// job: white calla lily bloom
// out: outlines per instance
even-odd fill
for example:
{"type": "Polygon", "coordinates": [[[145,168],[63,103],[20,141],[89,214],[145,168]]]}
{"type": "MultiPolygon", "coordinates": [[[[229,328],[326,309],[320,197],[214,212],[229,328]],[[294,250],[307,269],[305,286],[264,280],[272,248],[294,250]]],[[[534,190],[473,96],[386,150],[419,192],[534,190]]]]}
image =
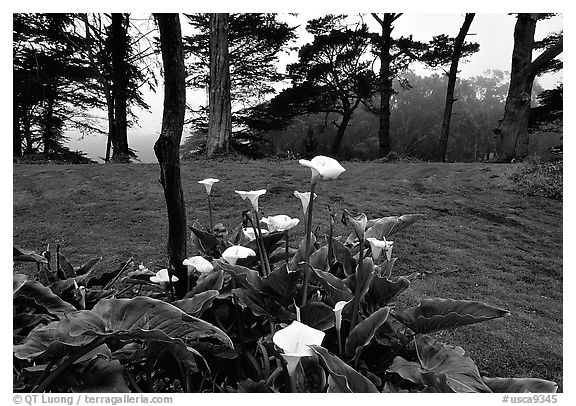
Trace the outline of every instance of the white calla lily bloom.
{"type": "Polygon", "coordinates": [[[301,221],[297,218],[292,219],[292,218],[286,215],[278,215],[274,216],[265,217],[260,220],[267,225],[270,232],[280,231],[287,231],[293,228],[301,221]]]}
{"type": "Polygon", "coordinates": [[[186,265],[188,268],[188,272],[190,273],[194,271],[194,269],[201,273],[207,273],[211,272],[214,268],[211,262],[207,260],[201,256],[194,256],[183,261],[183,265],[186,265]]]}
{"type": "Polygon", "coordinates": [[[288,363],[287,368],[290,375],[294,373],[301,357],[311,356],[315,354],[309,345],[321,345],[325,335],[323,331],[318,330],[308,326],[298,321],[293,321],[289,326],[276,332],[273,337],[273,342],[285,352],[282,355],[288,363]]]}
{"type": "Polygon", "coordinates": [[[340,332],[341,328],[342,318],[342,313],[343,309],[352,299],[348,301],[340,301],[336,303],[334,309],[333,309],[335,316],[335,325],[337,332],[340,332]]]}
{"type": "Polygon", "coordinates": [[[246,258],[250,256],[256,256],[256,253],[251,249],[243,246],[235,245],[228,248],[222,253],[222,257],[231,265],[235,265],[239,258],[246,258]]]}
{"type": "MultiPolygon", "coordinates": [[[[294,191],[294,196],[298,197],[301,201],[304,215],[306,215],[310,201],[310,192],[306,192],[302,193],[298,191],[294,191]]],[[[314,200],[318,197],[315,192],[314,195],[314,200]]]]}
{"type": "Polygon", "coordinates": [[[208,178],[197,182],[201,184],[204,184],[206,191],[207,194],[210,195],[212,187],[214,183],[219,182],[219,179],[212,178],[208,178]]]}
{"type": "Polygon", "coordinates": [[[392,255],[393,241],[387,241],[384,237],[384,240],[379,240],[371,237],[366,239],[370,243],[372,254],[374,261],[380,257],[382,250],[385,250],[386,256],[388,261],[390,261],[392,255]]]}
{"type": "Polygon", "coordinates": [[[310,168],[312,172],[311,182],[314,183],[321,177],[325,179],[334,179],[344,172],[345,168],[342,167],[338,161],[332,158],[320,155],[310,160],[301,159],[299,162],[302,165],[310,168]]]}
{"type": "Polygon", "coordinates": [[[266,192],[265,188],[261,190],[257,190],[255,191],[251,190],[247,192],[245,191],[240,191],[236,190],[235,193],[239,194],[242,198],[244,201],[247,197],[249,199],[252,205],[253,209],[257,212],[258,212],[258,197],[266,193],[266,192]]]}
{"type": "MultiPolygon", "coordinates": [[[[168,269],[161,269],[161,270],[157,272],[155,276],[150,276],[150,281],[154,283],[159,283],[161,284],[168,283],[169,279],[168,269]]],[[[173,283],[178,281],[179,279],[174,275],[172,275],[172,281],[173,283]]]]}
{"type": "MultiPolygon", "coordinates": [[[[253,227],[248,227],[244,229],[242,229],[244,235],[251,241],[255,239],[256,237],[256,233],[253,227]]],[[[265,230],[261,230],[263,236],[269,233],[269,231],[264,229],[265,230]]]]}

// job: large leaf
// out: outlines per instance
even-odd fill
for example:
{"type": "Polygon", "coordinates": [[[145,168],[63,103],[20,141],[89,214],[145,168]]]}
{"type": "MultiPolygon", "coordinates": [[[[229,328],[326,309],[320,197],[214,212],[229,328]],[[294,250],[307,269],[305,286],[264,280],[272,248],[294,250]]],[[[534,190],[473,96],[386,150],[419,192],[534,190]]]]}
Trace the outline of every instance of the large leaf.
{"type": "Polygon", "coordinates": [[[180,309],[166,302],[146,297],[138,297],[131,299],[103,299],[91,311],[83,310],[70,313],[62,320],[32,331],[22,344],[14,347],[15,357],[23,359],[33,359],[40,356],[57,358],[71,353],[90,344],[96,336],[107,337],[115,337],[127,340],[137,339],[173,343],[183,346],[187,343],[199,340],[208,340],[215,344],[233,348],[232,340],[223,332],[209,323],[189,315],[180,309]]]}
{"type": "Polygon", "coordinates": [[[261,280],[260,290],[264,293],[269,294],[281,303],[291,302],[295,292],[300,275],[298,272],[289,272],[287,267],[285,264],[275,269],[266,277],[261,280]]]}
{"type": "Polygon", "coordinates": [[[243,266],[237,265],[232,265],[220,260],[214,262],[215,269],[221,269],[228,273],[234,280],[237,287],[249,287],[258,290],[261,288],[261,278],[257,271],[251,269],[243,266]]]}
{"type": "Polygon", "coordinates": [[[204,311],[210,307],[214,299],[219,296],[219,292],[216,290],[208,290],[196,294],[190,298],[187,298],[173,302],[172,304],[187,313],[196,316],[198,316],[204,311]]]}
{"type": "MultiPolygon", "coordinates": [[[[300,243],[297,251],[290,262],[289,268],[291,272],[292,271],[296,270],[300,265],[301,262],[304,261],[305,253],[306,241],[306,237],[304,236],[300,243]]],[[[316,236],[312,232],[309,244],[310,249],[309,251],[311,255],[316,251],[314,245],[316,241],[316,236]]]]}
{"type": "Polygon", "coordinates": [[[310,347],[319,357],[322,363],[329,373],[331,392],[350,393],[378,393],[377,389],[372,382],[345,363],[340,359],[321,346],[311,345],[310,347]]]}
{"type": "Polygon", "coordinates": [[[198,229],[194,227],[188,226],[191,230],[198,243],[199,247],[204,253],[213,258],[219,258],[221,253],[225,248],[222,241],[219,240],[214,234],[198,229]]]}
{"type": "Polygon", "coordinates": [[[392,280],[376,275],[375,274],[365,297],[366,309],[370,314],[379,309],[392,303],[395,298],[401,293],[405,291],[410,286],[410,282],[406,278],[402,277],[392,280]]]}
{"type": "Polygon", "coordinates": [[[322,302],[308,302],[302,307],[300,309],[301,322],[312,328],[323,331],[327,330],[335,325],[334,309],[322,302]]]}
{"type": "Polygon", "coordinates": [[[371,227],[366,230],[365,238],[375,238],[379,240],[387,239],[394,234],[406,228],[419,220],[424,218],[424,216],[420,214],[408,214],[408,215],[384,217],[375,222],[371,227]]]}
{"type": "Polygon", "coordinates": [[[454,349],[437,342],[430,337],[418,334],[415,338],[416,349],[419,362],[408,361],[399,356],[395,358],[387,372],[399,374],[402,378],[423,386],[428,386],[440,392],[447,392],[444,381],[451,391],[458,392],[491,392],[490,388],[483,382],[478,370],[471,358],[464,355],[462,349],[454,349]]]}
{"type": "Polygon", "coordinates": [[[248,308],[255,316],[263,316],[273,320],[283,321],[286,322],[294,319],[294,315],[281,305],[273,298],[254,289],[250,288],[236,288],[231,291],[235,294],[239,304],[243,308],[248,308]]]}
{"type": "Polygon", "coordinates": [[[21,300],[31,300],[37,305],[45,309],[49,313],[58,316],[62,316],[67,313],[73,312],[77,310],[74,306],[57,296],[47,287],[36,281],[31,281],[30,280],[22,284],[18,290],[14,294],[14,300],[17,302],[21,300]]]}
{"type": "Polygon", "coordinates": [[[63,273],[65,278],[71,278],[76,276],[76,274],[74,268],[68,260],[62,253],[58,252],[58,258],[59,262],[58,264],[63,273]]]}
{"type": "Polygon", "coordinates": [[[433,299],[425,299],[421,301],[420,305],[406,309],[402,311],[396,311],[393,316],[417,333],[426,333],[472,324],[510,315],[508,311],[485,304],[481,302],[461,300],[435,298],[433,299]]]}
{"type": "Polygon", "coordinates": [[[345,349],[346,354],[354,359],[358,358],[363,348],[370,343],[376,332],[376,331],[388,318],[390,309],[387,307],[383,307],[370,315],[370,316],[356,325],[350,332],[346,340],[345,349]]]}
{"type": "Polygon", "coordinates": [[[222,289],[224,281],[224,273],[222,269],[214,269],[213,271],[201,274],[192,290],[186,294],[186,297],[193,297],[193,296],[206,291],[213,290],[219,291],[222,289]]]}
{"type": "Polygon", "coordinates": [[[23,274],[19,274],[15,273],[17,274],[13,274],[13,294],[17,292],[26,282],[29,278],[25,275],[23,274]]]}
{"type": "Polygon", "coordinates": [[[313,271],[323,289],[325,290],[333,305],[340,301],[349,301],[353,296],[352,292],[343,280],[342,280],[330,273],[322,271],[318,269],[313,269],[313,271]]]}
{"type": "Polygon", "coordinates": [[[494,378],[482,377],[485,384],[495,393],[557,393],[558,385],[554,382],[546,380],[533,378],[500,378],[498,377],[494,378]]]}
{"type": "Polygon", "coordinates": [[[357,300],[360,302],[363,300],[371,285],[372,281],[374,277],[374,264],[372,258],[364,258],[361,264],[356,267],[356,272],[348,277],[344,281],[350,289],[355,295],[357,300]],[[357,287],[357,283],[360,285],[357,287]]]}
{"type": "Polygon", "coordinates": [[[93,269],[102,258],[103,257],[97,257],[89,260],[81,266],[76,269],[75,270],[76,275],[83,275],[88,273],[92,271],[93,269]]]}
{"type": "Polygon", "coordinates": [[[124,378],[124,368],[118,360],[113,360],[97,358],[88,363],[81,375],[81,382],[76,386],[71,387],[73,392],[82,393],[128,393],[130,390],[124,378]]]}
{"type": "Polygon", "coordinates": [[[356,268],[357,264],[356,260],[353,257],[351,250],[347,247],[340,241],[333,238],[332,241],[333,253],[336,258],[336,260],[342,264],[344,269],[344,273],[348,276],[353,274],[356,268]]]}
{"type": "Polygon", "coordinates": [[[17,245],[13,245],[13,261],[29,262],[42,263],[46,264],[49,261],[43,256],[38,254],[32,250],[27,250],[22,248],[17,245]]]}

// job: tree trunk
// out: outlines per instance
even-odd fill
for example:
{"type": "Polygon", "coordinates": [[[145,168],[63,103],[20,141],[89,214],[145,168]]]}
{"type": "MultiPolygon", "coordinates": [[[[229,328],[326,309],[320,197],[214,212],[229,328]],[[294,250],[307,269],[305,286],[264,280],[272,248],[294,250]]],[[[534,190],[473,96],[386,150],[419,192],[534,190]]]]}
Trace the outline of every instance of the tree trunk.
{"type": "Polygon", "coordinates": [[[335,159],[338,155],[341,143],[347,127],[351,118],[352,113],[344,114],[340,123],[337,128],[337,133],[333,143],[331,147],[331,154],[335,159]]]}
{"type": "Polygon", "coordinates": [[[442,162],[446,162],[446,157],[452,109],[454,101],[454,93],[458,70],[458,65],[462,52],[464,41],[475,15],[474,13],[467,13],[459,32],[454,42],[454,47],[451,58],[451,63],[449,72],[443,120],[441,131],[440,144],[440,157],[442,162]]]}
{"type": "Polygon", "coordinates": [[[167,248],[170,266],[174,269],[174,273],[179,280],[175,285],[177,296],[182,297],[186,293],[187,285],[187,267],[181,264],[186,257],[186,242],[187,236],[185,207],[181,183],[179,151],[184,122],[186,101],[185,80],[186,76],[179,14],[155,14],[158,24],[160,35],[160,42],[164,73],[164,100],[162,124],[160,136],[153,147],[160,166],[160,181],[163,187],[167,207],[168,219],[168,241],[167,248]]]}
{"type": "Polygon", "coordinates": [[[31,112],[29,108],[26,108],[23,115],[22,122],[23,137],[26,142],[26,146],[24,150],[24,154],[33,154],[33,145],[31,125],[31,112]]]}
{"type": "Polygon", "coordinates": [[[18,105],[14,105],[13,110],[13,157],[22,157],[22,147],[23,133],[21,127],[21,122],[23,118],[21,112],[22,110],[19,104],[18,105]]]}
{"type": "Polygon", "coordinates": [[[43,154],[48,155],[50,151],[50,147],[54,136],[55,127],[54,122],[54,105],[56,97],[55,93],[56,91],[52,83],[48,83],[46,86],[45,96],[46,98],[46,103],[45,120],[43,132],[42,136],[43,146],[43,154]]]}
{"type": "Polygon", "coordinates": [[[113,160],[121,162],[127,162],[129,153],[127,134],[127,103],[128,69],[127,63],[128,51],[128,39],[127,32],[129,20],[127,15],[120,13],[112,13],[111,36],[112,72],[112,92],[114,112],[114,138],[112,141],[114,146],[113,155],[113,160]]]}
{"type": "Polygon", "coordinates": [[[392,58],[390,54],[391,44],[391,33],[393,29],[392,24],[394,20],[394,16],[390,13],[386,13],[383,20],[379,20],[382,30],[379,56],[380,60],[380,69],[379,74],[381,83],[380,94],[379,121],[379,157],[384,157],[391,152],[390,137],[390,114],[391,116],[390,102],[391,98],[394,93],[390,66],[392,62],[392,58]]]}
{"type": "Polygon", "coordinates": [[[228,43],[228,13],[210,13],[210,72],[209,95],[209,119],[208,134],[206,150],[207,157],[213,156],[215,152],[219,152],[228,153],[231,134],[231,107],[230,84],[228,43]]]}
{"type": "Polygon", "coordinates": [[[536,60],[532,61],[532,52],[534,45],[534,36],[538,14],[519,14],[516,22],[514,34],[514,43],[509,91],[507,96],[503,120],[496,132],[500,135],[500,144],[498,148],[498,162],[509,162],[515,158],[524,158],[528,152],[528,125],[533,81],[539,69],[549,62],[562,52],[563,41],[561,40],[543,52],[536,60]]]}

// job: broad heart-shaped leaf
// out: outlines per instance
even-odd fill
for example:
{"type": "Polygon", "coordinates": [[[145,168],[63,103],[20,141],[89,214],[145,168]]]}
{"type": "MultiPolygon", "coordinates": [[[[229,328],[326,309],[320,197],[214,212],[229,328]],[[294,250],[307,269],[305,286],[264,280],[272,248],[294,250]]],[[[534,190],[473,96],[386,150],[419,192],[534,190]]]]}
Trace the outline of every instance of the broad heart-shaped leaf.
{"type": "Polygon", "coordinates": [[[199,247],[198,248],[204,252],[204,253],[213,258],[219,258],[225,247],[224,248],[223,242],[218,239],[214,234],[198,229],[194,227],[188,226],[191,230],[198,243],[199,247]]]}
{"type": "Polygon", "coordinates": [[[323,331],[327,330],[335,325],[335,317],[333,309],[329,306],[322,302],[308,302],[302,307],[300,309],[301,322],[312,328],[323,331]]]}
{"type": "Polygon", "coordinates": [[[482,377],[485,384],[495,393],[557,393],[558,386],[555,382],[541,379],[531,378],[502,378],[496,377],[494,378],[482,377]]]}
{"type": "Polygon", "coordinates": [[[17,245],[13,245],[13,261],[29,262],[42,263],[48,263],[48,260],[43,256],[38,254],[32,250],[27,250],[22,248],[17,245]]]}
{"type": "Polygon", "coordinates": [[[372,258],[364,258],[361,264],[356,267],[356,272],[348,277],[344,281],[350,289],[355,295],[357,300],[360,302],[363,300],[371,285],[372,281],[374,277],[374,264],[372,258]],[[360,285],[357,289],[356,285],[358,280],[360,285]]]}
{"type": "Polygon", "coordinates": [[[395,280],[388,280],[387,278],[374,275],[368,291],[365,296],[365,309],[370,314],[384,306],[391,304],[394,299],[401,293],[405,291],[410,286],[410,282],[406,278],[400,277],[395,280]]]}
{"type": "MultiPolygon", "coordinates": [[[[262,240],[263,239],[265,250],[269,255],[277,248],[277,244],[284,238],[284,232],[273,232],[263,236],[262,240]]],[[[253,240],[243,245],[250,248],[256,252],[258,251],[258,244],[256,240],[253,240]]]]}
{"type": "Polygon", "coordinates": [[[187,313],[196,316],[198,316],[204,311],[210,307],[214,299],[219,296],[219,290],[208,290],[196,294],[191,297],[176,301],[172,303],[175,306],[187,313]]]}
{"type": "Polygon", "coordinates": [[[378,393],[377,389],[372,382],[345,363],[339,358],[331,353],[323,347],[315,345],[310,345],[310,347],[319,357],[322,363],[327,370],[331,379],[330,385],[333,392],[348,393],[378,393]]]}
{"type": "Polygon", "coordinates": [[[394,234],[406,228],[419,220],[424,218],[424,216],[420,214],[408,214],[408,215],[384,217],[375,222],[371,227],[366,230],[365,238],[375,238],[379,240],[385,238],[387,239],[394,234]]]}
{"type": "Polygon", "coordinates": [[[93,258],[89,260],[81,266],[76,269],[75,270],[76,275],[83,275],[88,273],[91,272],[96,265],[102,258],[103,257],[96,257],[98,258],[93,258]]]}
{"type": "Polygon", "coordinates": [[[314,268],[322,270],[326,270],[327,266],[328,252],[328,246],[326,245],[312,253],[309,260],[309,264],[314,268]]]}
{"type": "Polygon", "coordinates": [[[236,286],[249,287],[258,290],[261,288],[262,279],[257,271],[251,269],[243,266],[237,265],[233,265],[229,264],[222,260],[218,260],[213,262],[215,269],[221,269],[228,273],[234,280],[236,286]]]}
{"type": "Polygon", "coordinates": [[[116,333],[127,332],[131,335],[142,337],[146,337],[148,331],[159,331],[171,339],[177,338],[183,340],[184,342],[203,339],[208,339],[216,343],[233,347],[232,341],[223,331],[209,323],[189,315],[175,306],[160,300],[140,296],[130,299],[103,299],[92,310],[96,315],[100,316],[105,323],[107,333],[116,333]]]}
{"type": "Polygon", "coordinates": [[[419,362],[410,362],[399,356],[395,358],[387,372],[399,374],[402,378],[424,386],[430,386],[441,393],[447,389],[436,385],[441,385],[445,374],[448,387],[455,392],[491,392],[490,388],[483,382],[478,370],[471,358],[462,354],[462,352],[440,344],[430,337],[420,334],[415,337],[416,350],[419,362]]]}
{"type": "Polygon", "coordinates": [[[271,297],[261,292],[249,287],[246,288],[242,287],[231,290],[236,296],[236,297],[240,306],[247,308],[256,316],[263,316],[273,320],[282,321],[287,322],[293,320],[295,316],[271,297]]]}
{"type": "MultiPolygon", "coordinates": [[[[304,261],[305,254],[306,240],[306,236],[304,236],[300,243],[297,251],[295,255],[293,256],[289,266],[290,271],[295,271],[299,267],[301,262],[304,261]]],[[[314,243],[316,242],[316,238],[313,232],[311,236],[309,244],[310,248],[310,254],[312,255],[315,251],[314,243]]]]}
{"type": "Polygon", "coordinates": [[[76,274],[74,268],[63,254],[59,252],[58,254],[59,266],[63,273],[65,278],[71,278],[76,276],[76,274]]]}
{"type": "Polygon", "coordinates": [[[210,272],[205,273],[201,273],[194,287],[191,291],[187,293],[185,297],[192,297],[198,294],[206,291],[213,290],[219,291],[222,289],[224,281],[224,273],[222,269],[215,269],[210,272]]]}
{"type": "Polygon", "coordinates": [[[388,318],[390,309],[387,307],[383,307],[370,315],[370,316],[356,325],[350,332],[346,340],[345,347],[345,353],[354,359],[358,358],[363,348],[370,343],[376,332],[376,331],[388,318]]]}
{"type": "Polygon", "coordinates": [[[22,284],[18,290],[14,294],[14,299],[17,303],[22,300],[31,300],[35,302],[35,304],[45,309],[49,313],[58,316],[62,316],[67,313],[73,312],[77,310],[74,306],[57,296],[47,287],[36,281],[31,281],[29,280],[22,284]]]}
{"type": "Polygon", "coordinates": [[[426,333],[472,324],[510,315],[508,311],[485,304],[486,303],[471,301],[435,298],[433,299],[425,299],[421,301],[420,305],[406,309],[402,311],[395,311],[394,317],[417,333],[426,333]]]}
{"type": "Polygon", "coordinates": [[[348,276],[354,273],[357,265],[356,261],[353,257],[351,250],[347,247],[340,241],[333,238],[332,241],[333,253],[336,258],[336,260],[342,264],[344,268],[344,273],[348,276]]]}
{"type": "Polygon", "coordinates": [[[17,274],[13,274],[13,294],[17,292],[26,282],[28,278],[25,274],[19,274],[15,273],[17,274]]]}
{"type": "Polygon", "coordinates": [[[261,292],[268,294],[276,299],[281,304],[287,305],[292,303],[292,299],[296,290],[297,284],[300,276],[299,272],[289,272],[287,267],[285,264],[275,269],[266,277],[261,280],[260,289],[261,292]]]}
{"type": "Polygon", "coordinates": [[[118,360],[113,360],[97,358],[88,363],[82,372],[81,376],[82,382],[77,386],[72,386],[72,391],[78,393],[129,393],[130,390],[124,378],[124,368],[118,360]]]}
{"type": "Polygon", "coordinates": [[[313,269],[313,271],[323,289],[327,292],[328,297],[332,303],[330,304],[334,305],[340,301],[349,301],[353,296],[352,292],[344,282],[344,281],[333,275],[331,273],[322,271],[318,269],[313,269]]]}
{"type": "Polygon", "coordinates": [[[69,313],[61,320],[52,322],[46,326],[34,329],[25,339],[22,344],[14,346],[13,350],[16,358],[31,360],[41,356],[44,359],[59,359],[89,344],[96,339],[92,332],[103,333],[105,332],[105,324],[103,320],[92,311],[82,310],[69,313]],[[84,334],[89,331],[91,334],[84,334]]]}

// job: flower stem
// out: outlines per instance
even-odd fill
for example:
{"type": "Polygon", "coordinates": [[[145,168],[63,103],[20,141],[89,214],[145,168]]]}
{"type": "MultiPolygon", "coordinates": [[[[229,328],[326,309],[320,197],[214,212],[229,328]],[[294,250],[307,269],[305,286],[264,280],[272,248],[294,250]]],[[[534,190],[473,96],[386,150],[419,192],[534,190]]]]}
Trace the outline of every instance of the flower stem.
{"type": "MultiPolygon", "coordinates": [[[[307,218],[306,230],[305,247],[305,251],[304,262],[308,263],[310,255],[310,248],[311,232],[312,218],[314,198],[314,191],[316,183],[312,181],[310,189],[310,199],[308,207],[307,218]]],[[[309,280],[309,272],[307,268],[304,268],[304,275],[302,297],[301,302],[301,306],[305,305],[307,301],[308,288],[309,280]]]]}
{"type": "Polygon", "coordinates": [[[341,329],[337,329],[338,346],[339,352],[339,356],[342,357],[342,344],[341,329]]]}
{"type": "Polygon", "coordinates": [[[254,211],[255,215],[256,225],[255,231],[257,228],[257,238],[261,249],[263,261],[264,276],[266,276],[270,274],[270,266],[267,253],[265,249],[265,246],[260,225],[260,221],[258,212],[254,211]]]}
{"type": "Polygon", "coordinates": [[[213,220],[212,213],[211,202],[211,198],[209,194],[208,195],[208,202],[209,214],[210,228],[210,232],[213,232],[213,220]]]}
{"type": "Polygon", "coordinates": [[[289,266],[289,233],[287,229],[285,232],[285,259],[287,270],[289,266]]]}
{"type": "Polygon", "coordinates": [[[353,310],[350,328],[351,331],[356,325],[358,316],[360,299],[359,297],[361,289],[360,287],[359,272],[363,262],[364,241],[364,237],[360,238],[360,244],[359,261],[356,270],[356,275],[355,292],[353,304],[353,310]]]}

